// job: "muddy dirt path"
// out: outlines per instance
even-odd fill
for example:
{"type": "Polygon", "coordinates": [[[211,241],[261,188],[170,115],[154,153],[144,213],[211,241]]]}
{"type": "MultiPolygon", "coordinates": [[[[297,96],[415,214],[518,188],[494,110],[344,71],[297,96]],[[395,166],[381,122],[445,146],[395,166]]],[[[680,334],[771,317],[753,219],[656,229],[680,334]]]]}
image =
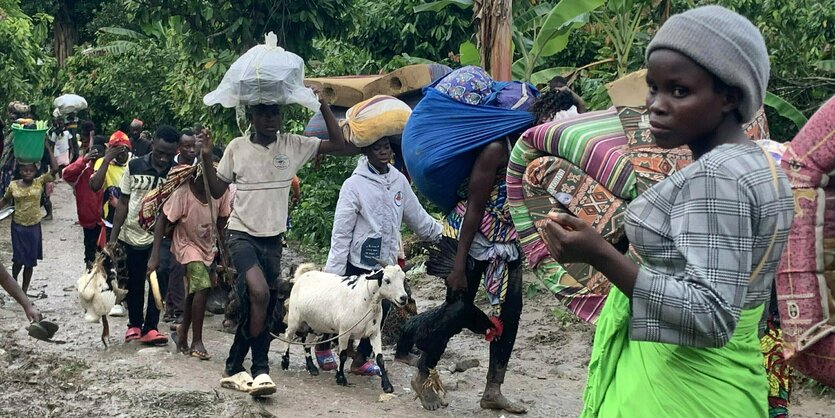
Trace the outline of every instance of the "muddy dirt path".
{"type": "MultiPolygon", "coordinates": [[[[450,416],[499,417],[506,414],[481,410],[478,404],[486,373],[488,345],[479,336],[466,332],[454,338],[439,368],[448,392],[449,408],[433,413],[422,410],[408,385],[416,370],[392,361],[393,347],[387,347],[384,353],[397,397],[380,403],[380,379],[348,375],[351,387],[336,386],[333,372],[323,372],[315,378],[305,372],[302,348],[292,348],[290,371],[280,370],[280,344],[273,344],[271,353],[272,377],[278,386],[278,394],[259,402],[246,395],[219,388],[218,383],[232,335],[220,331],[222,316],[207,317],[204,338],[213,360],[202,361],[171,352],[171,348],[152,348],[122,341],[126,318],[111,319],[112,345],[105,351],[99,339],[101,325],[85,323],[74,293],[61,290],[73,285],[83,270],[81,230],[75,223],[75,204],[68,184],[58,184],[53,200],[55,207],[55,220],[43,223],[45,259],[35,271],[30,294],[44,293],[46,297],[34,301],[45,317],[62,325],[55,338],[68,341],[62,346],[32,340],[26,335],[24,318],[18,306],[4,294],[0,298],[0,378],[0,417],[267,417],[274,416],[307,417],[358,416],[381,417],[423,417],[450,416]],[[460,359],[478,359],[481,366],[454,375],[447,369],[460,359]]],[[[514,400],[521,400],[528,408],[530,417],[573,417],[579,414],[593,329],[562,312],[554,299],[542,292],[526,299],[519,334],[504,386],[505,395],[514,400]]],[[[835,417],[835,398],[803,389],[795,391],[792,417],[835,417]]],[[[420,310],[439,304],[444,296],[441,281],[418,276],[412,286],[420,310]]],[[[10,267],[9,221],[0,224],[0,252],[3,261],[10,267]]],[[[289,252],[287,259],[302,258],[289,252]]],[[[530,274],[525,281],[535,280],[530,274]]]]}

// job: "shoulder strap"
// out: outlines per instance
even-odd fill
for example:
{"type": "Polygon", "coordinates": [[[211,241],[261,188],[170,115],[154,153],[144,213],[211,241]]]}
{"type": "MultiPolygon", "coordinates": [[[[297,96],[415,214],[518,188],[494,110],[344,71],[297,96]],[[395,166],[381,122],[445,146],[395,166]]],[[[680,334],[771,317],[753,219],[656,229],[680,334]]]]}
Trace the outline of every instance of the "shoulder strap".
{"type": "MultiPolygon", "coordinates": [[[[753,282],[760,274],[765,263],[773,251],[773,247],[776,241],[778,230],[778,224],[775,220],[775,225],[774,230],[767,247],[761,259],[749,277],[749,283],[753,282]]],[[[777,169],[774,159],[770,156],[766,150],[760,147],[763,152],[768,163],[771,174],[773,187],[775,191],[775,195],[779,195],[779,185],[777,169]]]]}

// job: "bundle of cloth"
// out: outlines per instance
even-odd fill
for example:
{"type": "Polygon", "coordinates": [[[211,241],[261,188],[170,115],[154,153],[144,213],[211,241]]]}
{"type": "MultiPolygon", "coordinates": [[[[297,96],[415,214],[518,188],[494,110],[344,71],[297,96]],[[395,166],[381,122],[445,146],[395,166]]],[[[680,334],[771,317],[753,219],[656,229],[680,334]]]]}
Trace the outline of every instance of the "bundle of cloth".
{"type": "Polygon", "coordinates": [[[795,217],[784,254],[778,267],[776,279],[777,299],[784,339],[786,343],[785,356],[793,366],[805,374],[831,387],[835,387],[835,202],[835,189],[830,182],[830,177],[835,169],[835,98],[831,98],[813,116],[788,146],[782,157],[782,166],[792,186],[795,203],[795,217]]]}
{"type": "Polygon", "coordinates": [[[495,82],[481,67],[467,66],[454,71],[424,89],[424,96],[415,108],[402,134],[402,147],[405,163],[413,182],[420,192],[445,212],[451,211],[459,200],[458,191],[468,177],[476,158],[476,150],[503,137],[518,135],[534,123],[534,115],[528,111],[538,95],[538,91],[530,84],[517,82],[495,82]]]}
{"type": "MultiPolygon", "coordinates": [[[[609,289],[609,280],[586,264],[561,265],[551,258],[544,243],[537,232],[538,223],[543,222],[553,210],[569,213],[583,219],[623,252],[629,251],[622,226],[627,204],[645,190],[692,162],[690,151],[685,148],[667,150],[656,147],[645,120],[646,109],[638,106],[623,106],[583,114],[533,127],[524,133],[512,151],[507,174],[507,191],[513,219],[527,262],[548,289],[575,314],[584,320],[595,324],[609,289]]],[[[766,139],[769,134],[764,112],[761,108],[755,119],[744,127],[749,136],[771,151],[776,158],[781,155],[785,145],[766,139]]]]}

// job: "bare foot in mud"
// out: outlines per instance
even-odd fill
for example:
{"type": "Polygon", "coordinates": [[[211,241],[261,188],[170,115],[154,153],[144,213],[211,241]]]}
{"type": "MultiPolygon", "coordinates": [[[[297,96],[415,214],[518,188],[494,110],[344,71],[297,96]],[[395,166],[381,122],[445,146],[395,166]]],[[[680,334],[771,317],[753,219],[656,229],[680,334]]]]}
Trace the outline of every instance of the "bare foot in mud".
{"type": "Polygon", "coordinates": [[[503,410],[512,414],[527,414],[527,409],[519,403],[514,403],[508,400],[501,392],[500,388],[486,388],[480,403],[481,408],[493,410],[503,410]]]}
{"type": "Polygon", "coordinates": [[[395,355],[395,361],[406,364],[413,367],[417,367],[419,358],[419,356],[409,353],[411,354],[403,355],[395,355]]]}
{"type": "Polygon", "coordinates": [[[412,388],[421,402],[424,409],[431,411],[437,410],[448,406],[448,402],[446,402],[442,394],[447,392],[442,385],[439,377],[435,371],[431,370],[429,375],[425,376],[420,372],[412,379],[411,384],[412,388]]]}
{"type": "Polygon", "coordinates": [[[177,352],[181,353],[186,354],[190,353],[188,342],[188,330],[182,326],[184,324],[180,324],[177,328],[175,333],[172,337],[174,340],[177,352]]]}

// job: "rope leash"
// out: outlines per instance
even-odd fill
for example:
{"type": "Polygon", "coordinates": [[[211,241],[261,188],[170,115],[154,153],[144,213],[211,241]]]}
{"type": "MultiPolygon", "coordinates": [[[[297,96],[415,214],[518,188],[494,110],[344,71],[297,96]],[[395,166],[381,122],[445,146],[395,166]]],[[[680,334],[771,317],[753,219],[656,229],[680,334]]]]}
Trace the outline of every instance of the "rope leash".
{"type": "Polygon", "coordinates": [[[308,343],[302,342],[290,341],[280,337],[270,331],[270,335],[275,339],[285,343],[293,345],[308,346],[313,346],[321,344],[328,343],[332,342],[349,333],[368,317],[374,309],[373,305],[366,313],[363,317],[347,330],[332,338],[322,341],[308,343]]]}
{"type": "MultiPolygon", "coordinates": [[[[361,318],[353,325],[348,329],[332,338],[322,341],[314,342],[310,343],[291,341],[285,339],[271,332],[268,333],[275,339],[285,343],[293,345],[308,346],[313,346],[321,344],[328,343],[332,342],[349,333],[361,323],[373,312],[376,305],[372,304],[366,314],[361,318]]],[[[383,321],[380,326],[381,330],[385,323],[385,322],[383,321]]],[[[367,281],[366,286],[367,290],[369,285],[367,281]]]]}

